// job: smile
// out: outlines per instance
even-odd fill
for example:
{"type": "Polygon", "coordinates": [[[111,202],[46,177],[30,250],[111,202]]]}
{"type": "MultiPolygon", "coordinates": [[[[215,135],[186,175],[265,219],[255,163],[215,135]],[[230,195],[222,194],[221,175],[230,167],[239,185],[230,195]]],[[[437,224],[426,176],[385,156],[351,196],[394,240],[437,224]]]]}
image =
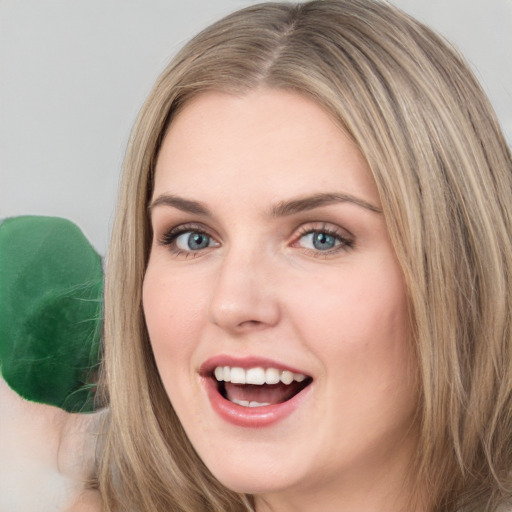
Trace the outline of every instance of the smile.
{"type": "Polygon", "coordinates": [[[233,358],[225,356],[220,356],[208,361],[203,365],[200,372],[211,404],[215,412],[223,419],[238,426],[253,427],[260,427],[269,425],[282,419],[293,412],[302,402],[311,386],[313,379],[305,373],[290,368],[286,368],[277,363],[259,358],[233,358]]]}
{"type": "Polygon", "coordinates": [[[214,376],[217,381],[219,393],[228,400],[243,407],[261,407],[284,402],[293,397],[311,382],[305,374],[274,368],[253,367],[246,369],[239,367],[217,366],[214,371],[214,376]]]}

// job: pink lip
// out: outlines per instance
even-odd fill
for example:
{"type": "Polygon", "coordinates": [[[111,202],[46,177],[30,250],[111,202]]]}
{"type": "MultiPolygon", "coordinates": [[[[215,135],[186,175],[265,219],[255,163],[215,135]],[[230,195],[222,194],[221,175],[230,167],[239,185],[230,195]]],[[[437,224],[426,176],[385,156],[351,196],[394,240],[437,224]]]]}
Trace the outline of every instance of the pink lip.
{"type": "Polygon", "coordinates": [[[235,358],[228,356],[220,355],[207,360],[200,368],[200,373],[202,377],[202,382],[213,410],[224,420],[236,426],[251,428],[259,428],[273,425],[290,415],[304,402],[310,391],[311,384],[290,399],[282,403],[252,408],[238,405],[226,399],[218,392],[216,383],[212,375],[213,370],[218,366],[226,366],[246,368],[254,367],[275,368],[291,371],[297,373],[304,373],[299,370],[272,360],[256,357],[235,358]]]}

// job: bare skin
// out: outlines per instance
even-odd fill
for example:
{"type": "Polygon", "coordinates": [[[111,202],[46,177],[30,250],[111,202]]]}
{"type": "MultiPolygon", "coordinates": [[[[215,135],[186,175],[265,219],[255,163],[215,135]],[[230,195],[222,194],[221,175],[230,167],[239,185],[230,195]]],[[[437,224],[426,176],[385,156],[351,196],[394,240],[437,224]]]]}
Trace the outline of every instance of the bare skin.
{"type": "Polygon", "coordinates": [[[173,407],[201,459],[220,482],[234,491],[255,494],[257,512],[421,512],[420,507],[409,507],[410,486],[406,479],[416,447],[418,390],[403,276],[388,234],[378,191],[368,166],[356,146],[316,103],[293,92],[262,88],[240,96],[211,92],[196,96],[174,119],[163,141],[157,161],[151,211],[154,238],[143,286],[143,303],[148,331],[159,372],[173,407]],[[288,367],[312,380],[292,410],[272,418],[272,394],[253,396],[251,391],[227,386],[224,399],[207,371],[212,366],[249,368],[270,367],[279,371],[288,367]],[[260,403],[249,408],[242,401],[260,403]]]}
{"type": "Polygon", "coordinates": [[[0,510],[22,510],[26,512],[38,512],[46,510],[69,512],[92,512],[101,511],[100,492],[87,488],[94,469],[94,454],[98,428],[102,413],[88,414],[71,414],[52,406],[30,402],[22,398],[8,386],[6,382],[0,378],[0,451],[1,455],[0,472],[0,510]]]}

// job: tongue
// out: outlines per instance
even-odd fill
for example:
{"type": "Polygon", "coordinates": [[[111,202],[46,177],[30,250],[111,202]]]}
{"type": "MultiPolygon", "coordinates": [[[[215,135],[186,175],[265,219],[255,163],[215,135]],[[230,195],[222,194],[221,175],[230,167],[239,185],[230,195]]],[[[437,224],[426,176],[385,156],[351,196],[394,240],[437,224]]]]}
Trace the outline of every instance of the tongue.
{"type": "Polygon", "coordinates": [[[271,385],[267,384],[261,385],[248,385],[225,383],[225,390],[226,398],[231,401],[235,400],[242,401],[265,403],[274,404],[281,403],[289,399],[299,392],[302,387],[298,382],[294,382],[289,385],[281,383],[271,385]]]}

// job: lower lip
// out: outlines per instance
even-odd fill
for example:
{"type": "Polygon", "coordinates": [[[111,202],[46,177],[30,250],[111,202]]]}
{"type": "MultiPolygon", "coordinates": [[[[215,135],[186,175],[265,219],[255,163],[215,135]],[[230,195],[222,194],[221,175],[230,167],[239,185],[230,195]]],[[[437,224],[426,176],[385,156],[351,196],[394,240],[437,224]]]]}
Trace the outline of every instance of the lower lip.
{"type": "Polygon", "coordinates": [[[282,420],[292,414],[302,403],[306,398],[312,385],[309,385],[292,398],[282,403],[265,406],[255,407],[245,407],[234,403],[226,399],[218,392],[217,387],[213,379],[204,377],[203,382],[210,402],[214,411],[224,420],[236,426],[251,428],[258,428],[270,426],[282,420]]]}

